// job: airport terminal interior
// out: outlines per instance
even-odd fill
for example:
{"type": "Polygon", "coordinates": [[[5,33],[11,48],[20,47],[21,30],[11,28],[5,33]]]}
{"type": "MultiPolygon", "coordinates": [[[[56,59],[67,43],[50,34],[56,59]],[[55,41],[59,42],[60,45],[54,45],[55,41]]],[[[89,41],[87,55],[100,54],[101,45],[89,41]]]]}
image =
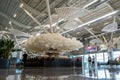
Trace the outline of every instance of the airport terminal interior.
{"type": "Polygon", "coordinates": [[[0,80],[120,80],[120,0],[0,0],[0,80]]]}

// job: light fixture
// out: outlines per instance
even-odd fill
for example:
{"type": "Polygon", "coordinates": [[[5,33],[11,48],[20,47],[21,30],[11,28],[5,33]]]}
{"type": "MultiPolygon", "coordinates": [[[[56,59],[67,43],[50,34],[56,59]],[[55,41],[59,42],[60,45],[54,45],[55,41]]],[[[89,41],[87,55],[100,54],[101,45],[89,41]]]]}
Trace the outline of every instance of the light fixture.
{"type": "Polygon", "coordinates": [[[119,10],[115,10],[117,11],[114,11],[103,16],[96,19],[90,21],[78,26],[79,27],[77,27],[73,29],[68,30],[60,34],[64,34],[71,31],[75,30],[79,28],[84,27],[87,25],[95,22],[103,19],[115,14],[119,12],[119,10]]]}
{"type": "Polygon", "coordinates": [[[98,1],[100,0],[95,0],[91,2],[83,7],[85,10],[87,8],[98,1]]]}
{"type": "Polygon", "coordinates": [[[21,3],[20,6],[21,9],[23,7],[23,3],[21,3]]]}
{"type": "Polygon", "coordinates": [[[108,0],[93,0],[93,1],[83,7],[84,9],[88,9],[88,10],[92,9],[96,9],[95,8],[103,3],[110,1],[108,0]]]}
{"type": "MultiPolygon", "coordinates": [[[[57,24],[63,21],[64,21],[64,19],[60,19],[59,21],[54,23],[53,25],[52,23],[52,27],[56,26],[57,24]]],[[[43,26],[49,28],[50,28],[50,25],[48,24],[46,25],[43,26]]]]}
{"type": "Polygon", "coordinates": [[[11,24],[11,21],[9,21],[9,24],[11,24]]]}
{"type": "Polygon", "coordinates": [[[106,22],[102,25],[107,25],[111,22],[106,22]]]}
{"type": "Polygon", "coordinates": [[[61,29],[58,27],[56,27],[56,29],[61,29]]]}
{"type": "Polygon", "coordinates": [[[15,14],[13,15],[14,19],[17,15],[15,14]]]}
{"type": "Polygon", "coordinates": [[[59,21],[51,25],[54,26],[58,24],[56,23],[59,23],[63,21],[64,21],[64,19],[60,19],[59,21]]]}
{"type": "Polygon", "coordinates": [[[37,36],[41,34],[39,33],[36,34],[37,36]]]}

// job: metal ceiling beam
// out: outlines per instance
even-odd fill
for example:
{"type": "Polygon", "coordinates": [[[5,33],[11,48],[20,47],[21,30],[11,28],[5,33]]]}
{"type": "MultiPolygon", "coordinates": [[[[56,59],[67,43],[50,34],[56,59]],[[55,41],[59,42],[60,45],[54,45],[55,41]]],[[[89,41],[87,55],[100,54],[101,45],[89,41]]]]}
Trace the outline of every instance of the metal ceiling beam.
{"type": "MultiPolygon", "coordinates": [[[[99,37],[95,35],[89,28],[85,27],[83,28],[87,31],[97,39],[101,40],[98,38],[99,37]]],[[[84,22],[80,19],[77,20],[77,21],[83,24],[84,22]]]]}
{"type": "MultiPolygon", "coordinates": [[[[60,3],[63,2],[65,3],[67,0],[57,0],[53,1],[50,5],[51,10],[52,9],[60,3]]],[[[47,6],[43,11],[44,13],[47,9],[47,6]]]]}
{"type": "MultiPolygon", "coordinates": [[[[53,5],[55,6],[59,5],[56,3],[60,3],[66,0],[60,1],[61,0],[57,0],[53,2],[49,5],[52,6],[53,9],[53,5]]],[[[40,17],[41,16],[37,16],[36,18],[35,16],[35,19],[39,19],[40,17]]],[[[32,20],[28,25],[30,25],[34,22],[32,20]]],[[[45,9],[41,12],[45,12],[46,9],[45,9]]],[[[40,5],[41,5],[42,1],[40,4],[37,5],[40,5]]],[[[43,0],[43,1],[44,1],[45,0],[43,0]]],[[[39,6],[37,6],[37,7],[38,7],[39,6]]]]}
{"type": "Polygon", "coordinates": [[[39,28],[43,27],[42,28],[46,33],[50,33],[41,25],[41,23],[36,20],[28,11],[23,8],[23,9],[27,15],[33,19],[33,21],[34,21],[41,27],[39,28]]]}
{"type": "MultiPolygon", "coordinates": [[[[20,49],[20,45],[18,41],[17,37],[14,33],[13,35],[15,40],[17,44],[19,49],[20,49]]],[[[13,28],[12,24],[11,23],[10,26],[12,30],[13,28]]]]}
{"type": "MultiPolygon", "coordinates": [[[[45,1],[43,0],[35,7],[35,10],[45,1]]],[[[34,23],[34,21],[30,21],[27,25],[32,25],[30,24],[34,23]]],[[[37,16],[36,18],[35,16],[35,19],[39,19],[40,17],[41,16],[37,16]]],[[[22,31],[24,30],[26,29],[22,29],[22,31]]]]}
{"type": "MultiPolygon", "coordinates": [[[[110,4],[106,2],[106,4],[112,11],[116,11],[115,10],[110,4]]],[[[120,17],[118,16],[117,17],[117,18],[120,22],[120,17]]]]}
{"type": "Polygon", "coordinates": [[[8,0],[8,1],[4,9],[4,13],[5,11],[8,7],[9,3],[10,5],[10,0],[8,0]]]}
{"type": "Polygon", "coordinates": [[[24,3],[23,8],[24,8],[30,12],[36,15],[43,16],[45,16],[45,13],[40,12],[33,8],[29,6],[22,0],[23,5],[24,3]]]}
{"type": "MultiPolygon", "coordinates": [[[[16,17],[16,21],[17,20],[23,15],[24,11],[21,11],[21,13],[18,13],[20,14],[16,17]]],[[[30,1],[26,4],[30,4],[32,0],[28,0],[30,1]]],[[[23,19],[22,17],[22,20],[26,18],[25,16],[23,19]]],[[[20,8],[19,5],[18,8],[20,8]]]]}
{"type": "Polygon", "coordinates": [[[28,26],[18,22],[15,20],[11,18],[7,15],[2,12],[0,12],[0,16],[2,16],[8,20],[8,21],[11,20],[11,22],[12,22],[20,27],[22,27],[28,29],[32,27],[33,26],[28,26]]]}
{"type": "MultiPolygon", "coordinates": [[[[53,2],[49,5],[51,6],[56,4],[62,2],[61,0],[57,0],[53,2]]],[[[37,16],[36,18],[35,16],[35,19],[39,19],[40,17],[41,16],[37,16]]],[[[45,8],[42,12],[44,13],[47,8],[45,8]]],[[[32,24],[33,22],[32,20],[28,25],[32,24]]],[[[39,4],[38,5],[42,5],[40,4],[44,2],[42,2],[39,4]]],[[[39,7],[40,6],[37,6],[35,9],[39,7]]],[[[43,0],[43,1],[44,1],[45,0],[43,0]]],[[[53,7],[52,6],[52,8],[53,8],[53,7]]],[[[46,14],[46,13],[45,12],[45,14],[46,14]]]]}
{"type": "MultiPolygon", "coordinates": [[[[45,1],[43,0],[35,7],[35,10],[45,1]]],[[[30,21],[27,25],[32,25],[30,24],[34,23],[34,21],[30,21]]],[[[35,16],[35,19],[39,19],[40,18],[39,14],[36,18],[35,16]]],[[[22,31],[24,30],[26,29],[22,29],[22,31]]],[[[22,1],[23,1],[24,0],[22,0],[22,1]]]]}
{"type": "Polygon", "coordinates": [[[47,12],[48,10],[48,17],[49,15],[48,19],[49,17],[50,29],[51,33],[53,33],[52,23],[51,12],[50,7],[49,0],[46,0],[47,10],[48,8],[47,12]]]}
{"type": "Polygon", "coordinates": [[[82,24],[77,27],[73,29],[70,29],[61,33],[62,34],[64,34],[77,29],[82,27],[86,27],[84,26],[97,22],[95,21],[99,21],[106,18],[107,17],[117,14],[119,11],[120,13],[120,10],[117,10],[110,13],[106,14],[105,15],[95,19],[87,22],[83,24],[82,24]]]}
{"type": "MultiPolygon", "coordinates": [[[[34,8],[36,9],[45,1],[43,0],[34,8]]],[[[35,21],[30,21],[28,25],[30,25],[35,21]]],[[[40,17],[41,16],[37,16],[36,18],[35,16],[35,19],[39,19],[40,17]]]]}
{"type": "Polygon", "coordinates": [[[41,5],[43,5],[41,4],[45,1],[43,0],[34,8],[36,9],[41,5]]]}

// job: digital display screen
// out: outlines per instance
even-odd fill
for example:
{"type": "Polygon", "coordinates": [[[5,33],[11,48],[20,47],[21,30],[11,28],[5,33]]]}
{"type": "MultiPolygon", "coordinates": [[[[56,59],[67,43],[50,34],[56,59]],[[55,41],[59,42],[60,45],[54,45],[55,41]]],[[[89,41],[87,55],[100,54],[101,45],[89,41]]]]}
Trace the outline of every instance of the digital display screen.
{"type": "Polygon", "coordinates": [[[92,51],[97,51],[97,46],[88,46],[90,47],[85,47],[85,53],[94,52],[92,51]]]}

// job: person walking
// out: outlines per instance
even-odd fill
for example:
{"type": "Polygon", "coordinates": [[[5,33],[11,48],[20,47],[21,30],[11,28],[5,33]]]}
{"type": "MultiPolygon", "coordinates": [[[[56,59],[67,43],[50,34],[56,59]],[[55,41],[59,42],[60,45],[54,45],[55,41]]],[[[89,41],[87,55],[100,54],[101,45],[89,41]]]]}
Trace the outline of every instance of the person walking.
{"type": "Polygon", "coordinates": [[[91,67],[91,62],[92,60],[90,55],[88,56],[88,60],[89,70],[91,67]]]}
{"type": "Polygon", "coordinates": [[[95,57],[93,55],[92,60],[92,67],[96,66],[95,65],[95,57]]]}

